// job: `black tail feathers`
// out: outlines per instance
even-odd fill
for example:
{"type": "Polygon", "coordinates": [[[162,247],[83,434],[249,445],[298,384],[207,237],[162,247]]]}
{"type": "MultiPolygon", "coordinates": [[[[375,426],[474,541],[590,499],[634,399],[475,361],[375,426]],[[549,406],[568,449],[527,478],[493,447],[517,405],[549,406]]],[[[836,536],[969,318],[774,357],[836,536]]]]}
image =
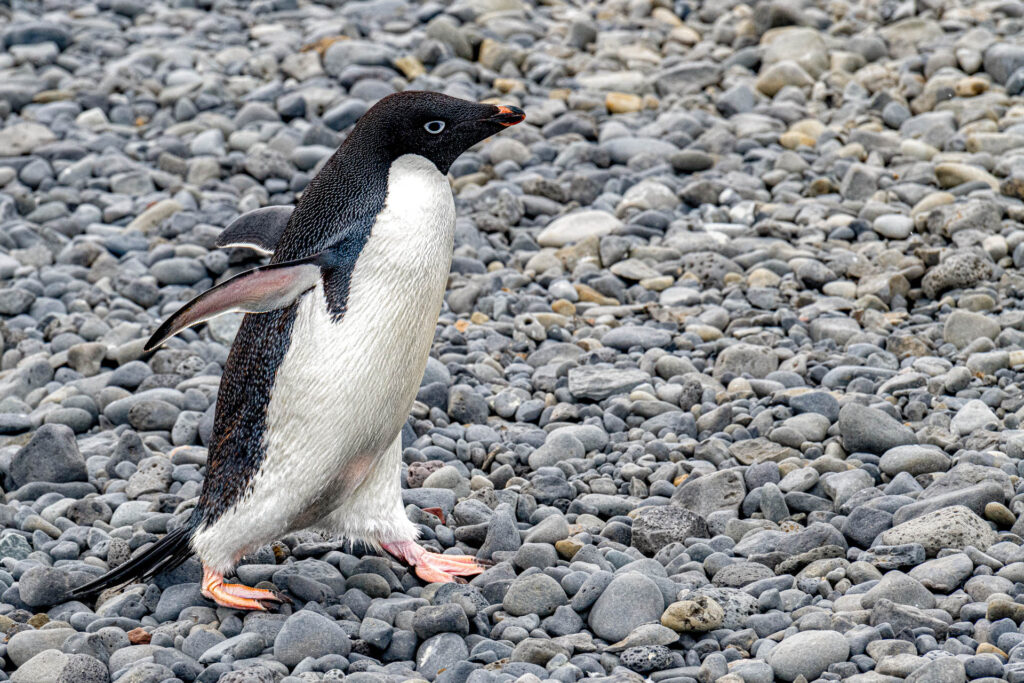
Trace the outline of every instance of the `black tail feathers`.
{"type": "Polygon", "coordinates": [[[159,573],[174,569],[190,557],[193,553],[190,543],[194,528],[192,524],[187,523],[165,535],[141,553],[100,577],[72,591],[70,597],[75,599],[92,595],[112,587],[119,586],[137,580],[148,580],[159,573]]]}

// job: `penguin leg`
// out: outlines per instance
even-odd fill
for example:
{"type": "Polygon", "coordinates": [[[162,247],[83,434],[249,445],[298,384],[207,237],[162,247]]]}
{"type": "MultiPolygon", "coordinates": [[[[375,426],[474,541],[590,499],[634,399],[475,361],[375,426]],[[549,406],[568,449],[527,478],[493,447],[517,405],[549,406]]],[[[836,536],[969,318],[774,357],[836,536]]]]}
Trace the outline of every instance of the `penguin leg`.
{"type": "Polygon", "coordinates": [[[397,434],[387,449],[372,464],[368,471],[362,469],[362,464],[354,461],[347,465],[346,475],[353,479],[359,477],[361,481],[351,494],[346,496],[343,504],[321,520],[315,527],[343,537],[365,540],[372,545],[381,547],[399,560],[413,567],[420,578],[432,582],[455,582],[459,576],[475,575],[485,571],[486,567],[471,556],[446,555],[429,552],[415,541],[419,533],[406,515],[400,488],[400,469],[402,458],[401,435],[397,434]]]}
{"type": "Polygon", "coordinates": [[[449,555],[430,552],[414,541],[409,540],[381,544],[386,551],[413,567],[417,575],[425,581],[442,583],[453,582],[465,583],[467,581],[459,577],[474,575],[484,572],[488,566],[469,555],[449,555]]]}
{"type": "Polygon", "coordinates": [[[283,602],[282,598],[273,592],[268,590],[253,588],[244,585],[224,583],[224,578],[222,574],[204,566],[201,592],[206,597],[221,606],[238,609],[266,611],[267,607],[264,602],[283,602]]]}

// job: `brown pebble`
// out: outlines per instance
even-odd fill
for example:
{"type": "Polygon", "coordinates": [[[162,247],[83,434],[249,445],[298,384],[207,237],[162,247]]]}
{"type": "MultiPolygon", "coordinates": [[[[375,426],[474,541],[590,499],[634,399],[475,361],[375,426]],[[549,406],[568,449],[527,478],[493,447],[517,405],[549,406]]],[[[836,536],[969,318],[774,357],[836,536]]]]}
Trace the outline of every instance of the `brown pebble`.
{"type": "Polygon", "coordinates": [[[41,627],[50,622],[50,618],[45,614],[41,613],[37,613],[27,620],[28,624],[37,629],[41,627]]]}
{"type": "Polygon", "coordinates": [[[1018,624],[1024,621],[1024,605],[1019,604],[1004,598],[996,598],[989,601],[986,612],[986,618],[990,621],[995,621],[1004,618],[1009,618],[1018,624]]]}
{"type": "Polygon", "coordinates": [[[572,539],[564,539],[556,542],[555,545],[556,550],[562,558],[570,559],[583,547],[581,543],[572,539]]]}
{"type": "Polygon", "coordinates": [[[596,303],[602,305],[619,305],[619,300],[602,295],[594,289],[582,283],[575,283],[574,288],[576,289],[581,301],[596,303]]]}
{"type": "Polygon", "coordinates": [[[144,629],[140,627],[131,630],[127,633],[130,643],[135,645],[142,644],[148,644],[151,640],[151,634],[144,629]]]}
{"type": "Polygon", "coordinates": [[[1008,528],[1013,526],[1016,521],[1016,518],[1011,510],[1002,504],[997,502],[989,502],[984,509],[984,514],[985,518],[1001,527],[1008,528]]]}
{"type": "Polygon", "coordinates": [[[986,642],[981,642],[978,646],[975,653],[979,655],[988,653],[996,655],[1004,659],[1008,658],[1008,655],[996,646],[986,642]]]}
{"type": "Polygon", "coordinates": [[[552,303],[552,310],[556,313],[567,316],[575,315],[576,309],[575,305],[571,302],[565,299],[558,299],[552,303]]]}

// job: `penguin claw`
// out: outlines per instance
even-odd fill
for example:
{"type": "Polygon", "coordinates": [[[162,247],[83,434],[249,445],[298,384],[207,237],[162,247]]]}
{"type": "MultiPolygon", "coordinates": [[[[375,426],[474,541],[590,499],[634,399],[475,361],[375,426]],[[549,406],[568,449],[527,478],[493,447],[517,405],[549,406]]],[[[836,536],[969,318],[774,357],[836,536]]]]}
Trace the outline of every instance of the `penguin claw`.
{"type": "Polygon", "coordinates": [[[219,590],[210,593],[206,596],[220,606],[235,609],[257,611],[267,611],[267,607],[259,600],[242,598],[235,597],[223,591],[219,590]]]}
{"type": "Polygon", "coordinates": [[[448,583],[452,582],[467,583],[459,577],[479,574],[485,571],[492,563],[478,560],[474,557],[466,555],[451,555],[429,552],[414,542],[408,541],[391,544],[382,544],[386,550],[409,564],[415,568],[415,573],[422,579],[429,582],[448,583]]]}
{"type": "Polygon", "coordinates": [[[482,573],[486,569],[482,565],[476,564],[473,557],[467,556],[451,556],[432,553],[425,553],[423,559],[415,567],[416,575],[427,582],[468,584],[468,580],[459,575],[470,575],[482,573]],[[434,558],[451,558],[466,559],[466,562],[457,564],[434,560],[434,558]]]}
{"type": "Polygon", "coordinates": [[[223,590],[234,597],[246,599],[252,599],[262,601],[284,602],[287,598],[279,595],[273,591],[264,589],[253,588],[240,584],[223,584],[223,590]]]}
{"type": "Polygon", "coordinates": [[[465,579],[462,579],[440,570],[437,570],[428,566],[416,566],[415,572],[419,578],[429,583],[444,583],[459,582],[466,583],[465,579]]]}
{"type": "Polygon", "coordinates": [[[240,584],[232,584],[224,583],[222,574],[204,567],[204,573],[201,592],[206,597],[220,606],[235,609],[266,611],[268,607],[267,603],[279,603],[288,599],[269,590],[253,588],[240,584]]]}

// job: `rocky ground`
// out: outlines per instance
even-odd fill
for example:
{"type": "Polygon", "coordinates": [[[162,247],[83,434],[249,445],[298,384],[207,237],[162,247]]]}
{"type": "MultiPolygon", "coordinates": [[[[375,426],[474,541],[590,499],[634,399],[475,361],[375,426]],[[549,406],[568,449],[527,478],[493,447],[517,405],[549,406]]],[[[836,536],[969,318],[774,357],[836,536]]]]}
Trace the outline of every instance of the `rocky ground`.
{"type": "Polygon", "coordinates": [[[3,670],[18,683],[365,681],[659,681],[1024,681],[1024,430],[1024,307],[1024,98],[1024,3],[939,0],[706,2],[626,0],[576,6],[518,0],[241,1],[17,0],[0,14],[0,415],[0,621],[3,670]],[[201,487],[218,381],[239,317],[225,315],[147,355],[141,347],[159,320],[214,282],[260,262],[253,252],[213,248],[219,230],[242,211],[293,201],[367,106],[389,92],[416,87],[523,106],[529,119],[463,156],[451,170],[460,218],[450,285],[426,377],[405,433],[404,499],[428,546],[490,558],[496,565],[466,585],[425,585],[393,561],[307,533],[291,535],[245,559],[237,577],[284,591],[294,603],[267,615],[218,609],[199,594],[197,561],[155,580],[83,604],[67,594],[181,523],[201,487]]]}

